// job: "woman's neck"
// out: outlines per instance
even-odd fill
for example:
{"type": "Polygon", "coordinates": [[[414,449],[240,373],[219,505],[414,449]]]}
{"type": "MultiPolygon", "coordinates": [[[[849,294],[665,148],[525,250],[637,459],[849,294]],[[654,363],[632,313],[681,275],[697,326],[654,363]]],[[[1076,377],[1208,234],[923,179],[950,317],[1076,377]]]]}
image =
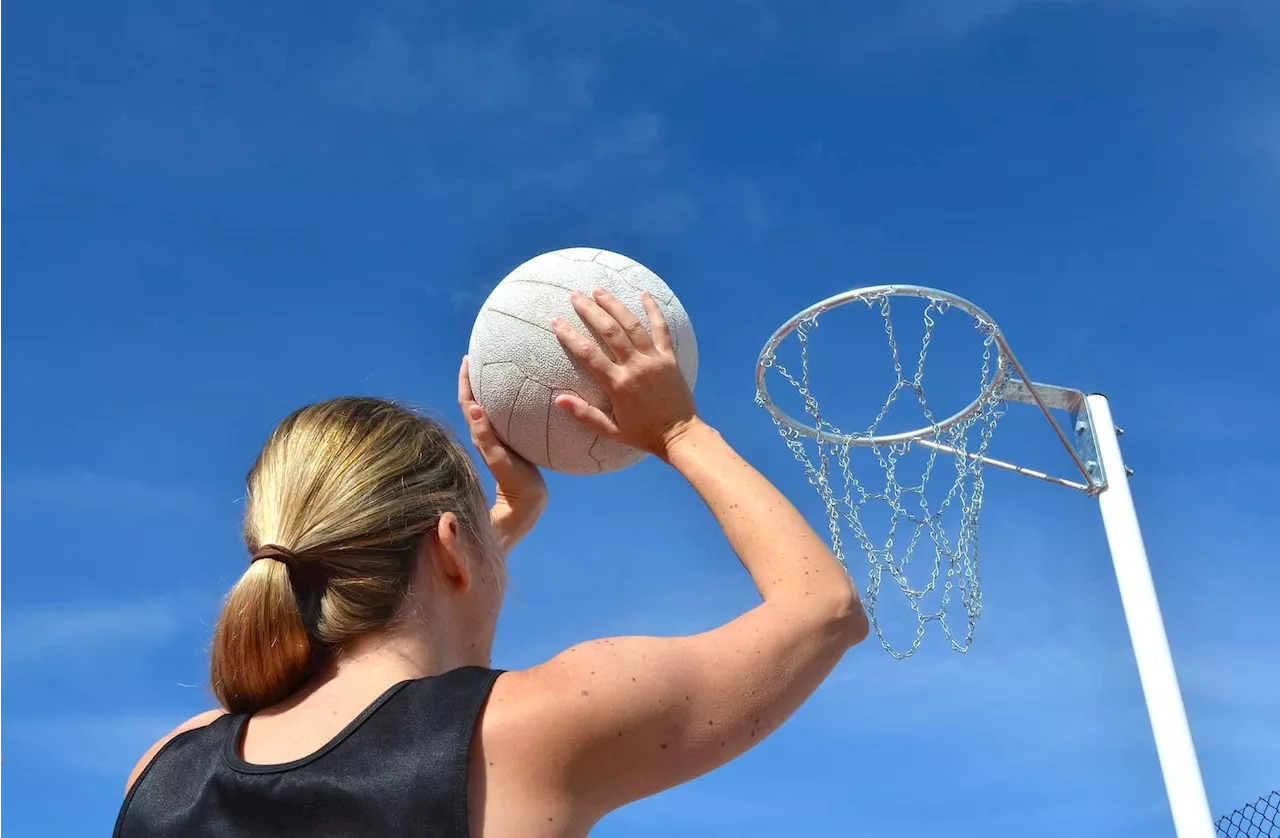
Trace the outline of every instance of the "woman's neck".
{"type": "Polygon", "coordinates": [[[349,644],[337,654],[321,676],[336,680],[354,678],[364,681],[384,682],[388,684],[440,674],[462,666],[485,662],[472,660],[475,654],[469,654],[465,644],[459,643],[453,638],[434,635],[415,626],[395,629],[361,638],[349,644]]]}

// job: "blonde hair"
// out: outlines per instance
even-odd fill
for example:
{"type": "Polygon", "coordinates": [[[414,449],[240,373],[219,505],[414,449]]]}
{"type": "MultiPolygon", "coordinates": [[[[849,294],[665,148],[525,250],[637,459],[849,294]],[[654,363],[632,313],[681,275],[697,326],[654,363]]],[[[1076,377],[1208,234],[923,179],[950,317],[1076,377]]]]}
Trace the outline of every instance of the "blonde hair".
{"type": "Polygon", "coordinates": [[[282,701],[297,689],[333,652],[355,638],[388,627],[397,616],[411,585],[419,545],[445,512],[453,512],[474,543],[495,558],[482,488],[469,456],[439,424],[388,401],[369,398],[342,398],[305,407],[285,419],[274,431],[248,475],[243,537],[251,554],[271,544],[293,555],[287,559],[269,552],[251,563],[228,595],[214,633],[211,654],[211,684],[216,697],[229,712],[252,712],[282,701]]]}

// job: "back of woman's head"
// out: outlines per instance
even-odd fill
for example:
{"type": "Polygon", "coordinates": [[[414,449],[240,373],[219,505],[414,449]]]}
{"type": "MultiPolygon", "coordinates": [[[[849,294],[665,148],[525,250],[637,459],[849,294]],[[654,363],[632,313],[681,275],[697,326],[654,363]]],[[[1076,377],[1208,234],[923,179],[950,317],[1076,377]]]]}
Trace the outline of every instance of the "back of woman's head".
{"type": "Polygon", "coordinates": [[[329,656],[353,639],[388,627],[400,612],[411,584],[420,545],[446,512],[456,513],[460,526],[478,546],[488,545],[483,492],[468,454],[435,422],[384,400],[346,397],[309,406],[287,417],[274,431],[248,475],[244,535],[253,560],[227,598],[212,641],[211,684],[218,700],[231,712],[250,712],[279,702],[299,687],[329,656]]]}

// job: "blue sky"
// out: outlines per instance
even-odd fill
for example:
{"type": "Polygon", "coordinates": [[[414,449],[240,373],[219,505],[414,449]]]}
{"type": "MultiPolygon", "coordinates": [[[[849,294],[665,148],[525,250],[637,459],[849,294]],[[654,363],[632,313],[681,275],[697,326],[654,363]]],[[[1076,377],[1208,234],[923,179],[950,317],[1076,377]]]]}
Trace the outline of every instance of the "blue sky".
{"type": "MultiPolygon", "coordinates": [[[[274,421],[302,403],[343,394],[378,394],[432,407],[452,423],[455,373],[479,301],[510,267],[537,253],[574,244],[607,247],[648,263],[676,290],[693,319],[702,355],[697,395],[704,415],[820,524],[820,506],[753,397],[753,359],[772,329],[805,304],[850,287],[894,281],[940,286],[972,298],[995,316],[1035,378],[1109,393],[1135,476],[1133,486],[1213,809],[1220,815],[1280,785],[1280,638],[1273,521],[1280,461],[1275,435],[1280,203],[1280,20],[1271,4],[1238,0],[900,0],[894,3],[546,3],[22,3],[6,7],[4,244],[6,253],[3,658],[8,835],[77,836],[108,831],[128,768],[154,737],[209,705],[204,649],[220,598],[247,561],[237,533],[243,476],[274,421]]],[[[872,642],[854,650],[815,697],[777,735],[726,769],[608,817],[597,835],[1169,835],[1167,807],[1099,516],[1087,497],[1001,473],[990,477],[982,530],[985,609],[972,652],[959,657],[933,632],[916,659],[895,663],[872,642]]],[[[697,631],[750,607],[755,594],[707,513],[674,474],[651,461],[614,476],[551,479],[551,511],[511,559],[512,585],[495,652],[500,667],[525,667],[593,635],[697,631]]],[[[1015,412],[997,438],[997,452],[1065,469],[1047,427],[1015,412]]]]}

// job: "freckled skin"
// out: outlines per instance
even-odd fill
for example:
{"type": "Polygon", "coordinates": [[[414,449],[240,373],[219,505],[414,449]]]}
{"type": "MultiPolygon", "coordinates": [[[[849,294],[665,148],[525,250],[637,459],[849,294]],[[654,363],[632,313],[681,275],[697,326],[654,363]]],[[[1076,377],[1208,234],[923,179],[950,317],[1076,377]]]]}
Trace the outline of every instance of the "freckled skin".
{"type": "Polygon", "coordinates": [[[563,800],[554,836],[581,836],[607,811],[714,769],[762,741],[800,705],[851,645],[865,636],[865,622],[847,576],[795,512],[777,502],[762,508],[750,500],[767,492],[752,482],[753,471],[723,447],[720,458],[706,456],[714,438],[686,469],[711,508],[740,511],[721,520],[732,545],[758,585],[763,603],[725,626],[696,636],[673,638],[643,637],[612,638],[576,646],[542,667],[503,676],[495,687],[495,698],[504,693],[523,701],[542,693],[538,743],[521,749],[549,764],[569,765],[569,787],[546,788],[530,798],[563,800]],[[556,715],[563,704],[556,698],[570,688],[589,695],[569,717],[556,715]],[[718,490],[743,498],[729,503],[713,502],[718,490]]]}

